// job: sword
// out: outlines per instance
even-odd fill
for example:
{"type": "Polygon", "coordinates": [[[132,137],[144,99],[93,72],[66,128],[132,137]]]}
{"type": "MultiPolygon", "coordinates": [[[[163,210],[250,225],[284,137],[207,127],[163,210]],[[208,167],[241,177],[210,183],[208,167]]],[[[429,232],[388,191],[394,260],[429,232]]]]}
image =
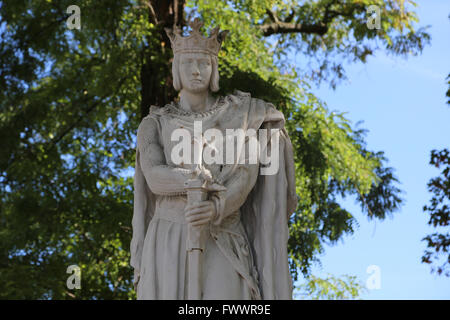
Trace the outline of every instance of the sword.
{"type": "MultiPolygon", "coordinates": [[[[188,225],[187,236],[187,295],[187,299],[194,300],[198,300],[202,299],[202,266],[203,254],[205,250],[205,238],[206,234],[205,225],[199,226],[192,226],[188,225]]],[[[205,182],[200,179],[197,176],[196,178],[190,179],[185,182],[185,188],[187,191],[187,200],[188,204],[192,204],[196,202],[207,200],[208,194],[205,182]]]]}

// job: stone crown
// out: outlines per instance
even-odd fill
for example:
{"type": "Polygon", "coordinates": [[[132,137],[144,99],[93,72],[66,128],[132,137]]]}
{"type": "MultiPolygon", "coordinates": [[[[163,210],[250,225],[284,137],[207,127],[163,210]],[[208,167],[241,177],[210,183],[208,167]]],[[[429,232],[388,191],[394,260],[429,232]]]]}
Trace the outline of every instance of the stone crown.
{"type": "Polygon", "coordinates": [[[166,32],[171,42],[172,48],[174,54],[181,53],[198,53],[196,52],[206,53],[217,56],[223,42],[228,32],[227,30],[219,32],[219,26],[211,30],[209,37],[205,37],[201,34],[200,29],[203,25],[199,18],[195,18],[192,22],[188,22],[192,30],[189,36],[185,37],[182,36],[182,30],[176,26],[174,29],[166,28],[166,32]]]}

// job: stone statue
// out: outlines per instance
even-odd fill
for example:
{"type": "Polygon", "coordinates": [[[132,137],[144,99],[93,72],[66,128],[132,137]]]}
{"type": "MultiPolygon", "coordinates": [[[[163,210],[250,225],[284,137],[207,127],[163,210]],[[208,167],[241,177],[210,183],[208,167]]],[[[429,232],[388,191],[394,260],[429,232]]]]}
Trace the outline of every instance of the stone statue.
{"type": "Polygon", "coordinates": [[[166,30],[171,41],[174,57],[172,67],[174,88],[180,91],[179,100],[162,107],[151,106],[149,113],[138,127],[134,184],[133,238],[131,244],[131,265],[134,269],[134,283],[138,299],[292,299],[292,282],[289,271],[287,247],[289,216],[296,210],[295,176],[292,145],[284,127],[284,115],[271,104],[239,91],[225,96],[213,97],[211,93],[219,90],[218,53],[227,32],[214,28],[207,38],[199,32],[203,24],[196,18],[190,25],[192,30],[188,37],[183,37],[180,29],[166,30]]]}

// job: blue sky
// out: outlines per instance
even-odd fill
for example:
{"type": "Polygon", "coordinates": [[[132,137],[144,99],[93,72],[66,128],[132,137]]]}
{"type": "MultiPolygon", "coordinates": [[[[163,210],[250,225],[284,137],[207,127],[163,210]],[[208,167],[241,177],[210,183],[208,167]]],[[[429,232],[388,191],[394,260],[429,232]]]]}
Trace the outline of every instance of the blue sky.
{"type": "Polygon", "coordinates": [[[417,0],[420,25],[430,25],[431,43],[420,56],[407,58],[391,57],[380,53],[369,59],[367,64],[347,65],[348,81],[333,90],[324,85],[314,90],[315,94],[327,103],[329,109],[347,113],[346,117],[354,123],[363,120],[362,126],[370,131],[367,137],[368,147],[372,150],[383,150],[389,160],[389,166],[394,167],[403,191],[404,205],[394,216],[383,221],[368,221],[352,198],[342,202],[357,218],[360,225],[354,234],[345,238],[337,245],[325,247],[325,253],[321,257],[322,266],[313,268],[315,275],[324,276],[328,273],[335,275],[356,275],[363,284],[370,277],[366,270],[372,264],[380,267],[381,287],[377,290],[369,290],[361,297],[365,299],[450,299],[450,278],[430,274],[430,267],[420,262],[426,244],[420,239],[435,230],[427,225],[428,217],[421,208],[430,201],[431,196],[426,187],[428,181],[439,174],[438,170],[429,165],[431,149],[450,148],[450,108],[446,104],[445,93],[447,89],[446,78],[450,71],[450,0],[417,0]]]}

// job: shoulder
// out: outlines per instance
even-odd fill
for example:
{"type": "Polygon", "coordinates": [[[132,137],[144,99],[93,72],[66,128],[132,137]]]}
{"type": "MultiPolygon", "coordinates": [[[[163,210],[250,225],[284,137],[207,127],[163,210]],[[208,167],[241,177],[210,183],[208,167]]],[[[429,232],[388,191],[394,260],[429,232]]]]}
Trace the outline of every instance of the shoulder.
{"type": "Polygon", "coordinates": [[[248,110],[248,118],[253,120],[254,122],[259,123],[272,122],[272,125],[279,127],[283,127],[285,122],[285,118],[283,113],[277,109],[275,105],[262,99],[254,97],[251,97],[250,93],[243,92],[237,91],[237,96],[242,100],[242,106],[247,106],[244,110],[248,110]]]}
{"type": "Polygon", "coordinates": [[[253,105],[258,108],[262,108],[266,109],[277,110],[277,108],[272,103],[264,101],[265,100],[255,97],[251,97],[251,93],[238,90],[236,90],[233,92],[234,93],[227,96],[228,97],[235,100],[237,99],[241,102],[245,102],[245,101],[252,104],[253,105]]]}
{"type": "Polygon", "coordinates": [[[158,116],[162,114],[167,108],[167,106],[163,107],[155,106],[156,105],[151,105],[149,109],[149,113],[142,119],[141,123],[145,120],[152,119],[157,120],[158,116]]]}
{"type": "Polygon", "coordinates": [[[225,99],[231,100],[233,103],[238,104],[242,103],[245,101],[249,101],[252,99],[250,93],[241,91],[239,90],[234,90],[232,94],[229,94],[225,96],[225,99]]]}
{"type": "Polygon", "coordinates": [[[147,140],[153,137],[157,137],[159,134],[160,125],[158,117],[156,112],[153,112],[159,107],[153,106],[151,106],[149,114],[142,119],[138,127],[137,134],[138,141],[139,140],[143,139],[147,140]]]}

